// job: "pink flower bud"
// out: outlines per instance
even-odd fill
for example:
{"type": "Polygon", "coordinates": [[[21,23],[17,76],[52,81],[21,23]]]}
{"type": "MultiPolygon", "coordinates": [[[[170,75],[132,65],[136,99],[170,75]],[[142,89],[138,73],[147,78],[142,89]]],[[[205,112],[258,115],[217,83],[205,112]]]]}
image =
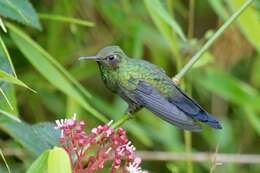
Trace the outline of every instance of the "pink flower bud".
{"type": "Polygon", "coordinates": [[[82,128],[79,126],[77,126],[76,129],[76,133],[81,133],[82,132],[82,128]]]}
{"type": "Polygon", "coordinates": [[[109,127],[106,123],[104,126],[103,124],[103,130],[105,131],[109,129],[109,127]]]}
{"type": "Polygon", "coordinates": [[[97,128],[93,128],[91,131],[92,133],[97,135],[98,133],[98,129],[97,128]]]}
{"type": "Polygon", "coordinates": [[[140,165],[142,161],[141,158],[137,157],[134,159],[134,164],[138,166],[140,165]]]}
{"type": "Polygon", "coordinates": [[[72,128],[76,125],[76,121],[71,119],[70,118],[67,122],[67,126],[70,128],[72,128]]]}
{"type": "Polygon", "coordinates": [[[126,131],[122,128],[119,128],[118,131],[118,135],[122,136],[120,135],[126,135],[126,131]]]}
{"type": "Polygon", "coordinates": [[[98,129],[98,133],[102,132],[103,130],[103,126],[100,125],[96,128],[98,129]]]}
{"type": "Polygon", "coordinates": [[[112,129],[107,129],[106,132],[106,136],[109,137],[114,133],[114,130],[112,129]]]}
{"type": "Polygon", "coordinates": [[[120,137],[120,142],[123,144],[127,144],[128,140],[128,138],[127,140],[125,136],[120,136],[119,139],[120,137]]]}
{"type": "Polygon", "coordinates": [[[115,159],[114,161],[115,165],[120,165],[121,164],[121,160],[119,159],[115,159]]]}
{"type": "Polygon", "coordinates": [[[85,127],[85,123],[82,119],[79,123],[80,127],[83,128],[85,127]]]}

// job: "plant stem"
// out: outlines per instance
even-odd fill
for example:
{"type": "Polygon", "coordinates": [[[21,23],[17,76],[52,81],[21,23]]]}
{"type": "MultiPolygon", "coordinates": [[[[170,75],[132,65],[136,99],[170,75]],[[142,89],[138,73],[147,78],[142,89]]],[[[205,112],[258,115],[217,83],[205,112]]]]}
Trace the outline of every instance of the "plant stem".
{"type": "Polygon", "coordinates": [[[218,39],[221,34],[238,18],[242,13],[254,0],[247,0],[230,18],[217,30],[214,34],[204,45],[191,59],[182,69],[175,77],[175,80],[179,81],[191,68],[201,57],[209,48],[214,42],[217,38],[218,39]]]}
{"type": "Polygon", "coordinates": [[[190,131],[185,130],[184,133],[185,148],[185,152],[186,152],[188,157],[187,158],[186,160],[187,164],[187,173],[193,173],[193,165],[192,160],[190,156],[191,156],[192,144],[192,135],[190,131]]]}
{"type": "MultiPolygon", "coordinates": [[[[185,151],[189,157],[188,156],[186,161],[187,163],[187,173],[193,173],[193,162],[190,156],[191,155],[192,147],[192,136],[191,132],[185,130],[184,133],[185,151]]],[[[190,41],[193,37],[194,33],[194,14],[195,4],[195,0],[189,0],[189,11],[188,28],[188,38],[190,41]]],[[[191,96],[191,90],[190,90],[191,84],[187,85],[186,83],[186,89],[189,89],[188,92],[191,96]],[[189,92],[190,91],[190,94],[189,92]]]]}
{"type": "Polygon", "coordinates": [[[123,115],[122,117],[110,126],[113,128],[115,128],[119,127],[125,122],[130,119],[130,116],[127,114],[123,115]]]}

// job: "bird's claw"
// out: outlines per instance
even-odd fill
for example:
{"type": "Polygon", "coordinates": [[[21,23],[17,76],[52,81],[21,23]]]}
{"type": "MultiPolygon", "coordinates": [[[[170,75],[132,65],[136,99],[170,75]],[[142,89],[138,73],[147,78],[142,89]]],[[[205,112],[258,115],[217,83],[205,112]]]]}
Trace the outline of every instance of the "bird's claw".
{"type": "Polygon", "coordinates": [[[135,116],[129,112],[124,113],[130,118],[128,119],[131,119],[135,116]]]}
{"type": "Polygon", "coordinates": [[[180,81],[180,80],[174,77],[173,79],[172,79],[174,83],[178,85],[180,81]]]}

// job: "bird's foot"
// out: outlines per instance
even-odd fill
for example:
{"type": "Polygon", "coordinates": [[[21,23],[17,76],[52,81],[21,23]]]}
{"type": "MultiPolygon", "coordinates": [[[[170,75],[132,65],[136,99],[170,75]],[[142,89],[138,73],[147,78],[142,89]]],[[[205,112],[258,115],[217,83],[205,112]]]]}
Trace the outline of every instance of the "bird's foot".
{"type": "Polygon", "coordinates": [[[172,79],[174,83],[178,85],[180,81],[180,80],[174,77],[173,79],[172,79]]]}
{"type": "Polygon", "coordinates": [[[130,119],[131,119],[135,116],[133,114],[128,111],[125,113],[129,118],[130,119]]]}

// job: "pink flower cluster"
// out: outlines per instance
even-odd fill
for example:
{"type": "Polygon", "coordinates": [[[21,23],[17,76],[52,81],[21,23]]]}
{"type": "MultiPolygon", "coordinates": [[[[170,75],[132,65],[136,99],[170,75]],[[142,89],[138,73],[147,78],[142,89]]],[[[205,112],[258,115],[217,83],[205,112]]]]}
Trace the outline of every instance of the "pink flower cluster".
{"type": "Polygon", "coordinates": [[[147,171],[142,171],[140,167],[141,159],[135,157],[135,148],[127,138],[126,136],[126,132],[122,127],[115,131],[113,128],[109,127],[111,123],[103,125],[99,125],[98,127],[92,129],[90,134],[86,134],[84,131],[85,123],[84,121],[77,121],[75,114],[74,117],[70,119],[60,120],[56,120],[56,129],[61,129],[60,143],[67,152],[70,158],[72,167],[74,173],[91,173],[95,171],[104,167],[105,162],[112,160],[112,165],[109,173],[114,173],[118,171],[121,173],[147,173],[147,171]],[[94,152],[93,156],[89,154],[94,152]]]}

